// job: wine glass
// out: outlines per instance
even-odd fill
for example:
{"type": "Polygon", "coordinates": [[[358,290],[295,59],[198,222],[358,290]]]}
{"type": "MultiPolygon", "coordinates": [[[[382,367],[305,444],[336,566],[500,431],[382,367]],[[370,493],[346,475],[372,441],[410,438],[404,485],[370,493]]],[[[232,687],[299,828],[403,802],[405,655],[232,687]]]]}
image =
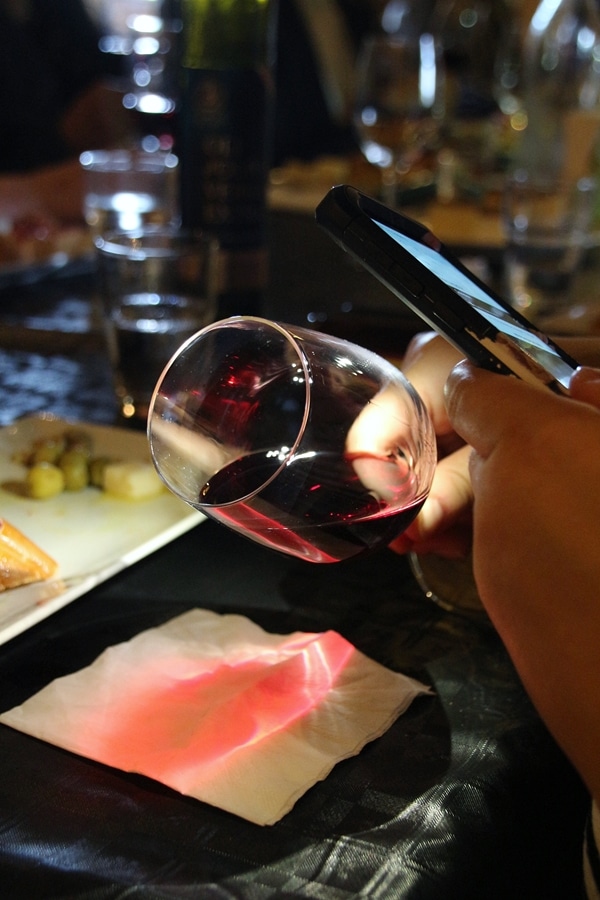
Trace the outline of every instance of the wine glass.
{"type": "Polygon", "coordinates": [[[593,220],[597,198],[596,180],[592,177],[566,178],[546,174],[539,154],[536,166],[519,168],[506,179],[502,201],[501,218],[505,239],[504,256],[504,270],[507,293],[511,304],[534,321],[539,322],[543,317],[566,310],[576,299],[577,279],[592,239],[593,220]]]}
{"type": "Polygon", "coordinates": [[[148,421],[148,434],[155,467],[169,488],[191,506],[261,544],[316,563],[337,562],[391,541],[416,517],[428,493],[436,460],[434,431],[425,408],[414,389],[395,366],[366,349],[331,336],[254,317],[234,317],[211,324],[184,343],[162,373],[152,398],[148,421]]]}
{"type": "Polygon", "coordinates": [[[399,182],[412,169],[438,148],[444,109],[444,82],[442,52],[435,36],[425,32],[416,36],[376,35],[366,38],[358,54],[354,122],[362,152],[367,160],[382,170],[382,199],[387,205],[395,206],[399,182]]]}
{"type": "Polygon", "coordinates": [[[490,621],[480,598],[474,578],[472,552],[463,558],[448,558],[433,554],[420,554],[413,551],[409,555],[409,563],[414,576],[425,597],[446,611],[462,616],[480,624],[489,624],[490,621]]]}

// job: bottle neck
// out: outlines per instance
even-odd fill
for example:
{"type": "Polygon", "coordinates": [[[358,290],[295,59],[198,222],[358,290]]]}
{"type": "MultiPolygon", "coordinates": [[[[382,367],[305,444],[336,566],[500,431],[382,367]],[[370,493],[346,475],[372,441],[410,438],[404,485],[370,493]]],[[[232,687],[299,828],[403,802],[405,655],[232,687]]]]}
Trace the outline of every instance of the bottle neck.
{"type": "Polygon", "coordinates": [[[269,66],[274,62],[275,45],[274,6],[273,0],[231,0],[227,4],[216,0],[182,0],[182,15],[184,34],[183,67],[191,69],[242,69],[269,66]]]}
{"type": "Polygon", "coordinates": [[[268,262],[266,187],[269,167],[273,86],[269,66],[275,41],[275,8],[273,0],[183,0],[182,98],[176,149],[179,157],[180,201],[182,226],[192,231],[204,231],[215,236],[220,244],[221,284],[219,316],[257,312],[260,307],[260,296],[266,285],[268,262]]]}

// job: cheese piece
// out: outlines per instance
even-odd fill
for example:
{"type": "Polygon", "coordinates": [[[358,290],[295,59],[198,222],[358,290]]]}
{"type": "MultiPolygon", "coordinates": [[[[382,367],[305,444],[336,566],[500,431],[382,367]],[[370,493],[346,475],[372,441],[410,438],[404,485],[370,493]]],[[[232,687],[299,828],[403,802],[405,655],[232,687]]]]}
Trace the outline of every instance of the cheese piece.
{"type": "Polygon", "coordinates": [[[117,498],[132,500],[142,500],[156,496],[163,491],[164,486],[152,464],[143,462],[129,461],[131,462],[122,462],[108,463],[104,470],[104,481],[103,486],[106,493],[117,498]]]}

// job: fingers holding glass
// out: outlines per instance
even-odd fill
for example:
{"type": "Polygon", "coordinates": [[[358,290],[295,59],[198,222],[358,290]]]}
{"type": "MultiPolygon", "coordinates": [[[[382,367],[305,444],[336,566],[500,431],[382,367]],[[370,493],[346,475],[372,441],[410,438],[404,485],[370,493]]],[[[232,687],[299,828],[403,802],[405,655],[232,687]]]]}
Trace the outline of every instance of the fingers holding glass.
{"type": "Polygon", "coordinates": [[[163,373],[153,399],[149,423],[151,449],[159,473],[174,492],[206,514],[262,544],[314,562],[335,562],[388,543],[414,518],[427,495],[435,465],[435,445],[432,424],[417,394],[394,366],[369,351],[333,337],[256,318],[238,317],[209,326],[184,345],[163,373]]]}

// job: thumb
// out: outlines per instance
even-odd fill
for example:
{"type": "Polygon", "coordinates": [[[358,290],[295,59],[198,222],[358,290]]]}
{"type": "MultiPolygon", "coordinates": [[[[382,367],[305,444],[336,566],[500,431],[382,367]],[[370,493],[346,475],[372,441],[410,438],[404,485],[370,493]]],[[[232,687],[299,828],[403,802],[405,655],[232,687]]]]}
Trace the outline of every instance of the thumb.
{"type": "Polygon", "coordinates": [[[573,399],[590,404],[595,407],[600,409],[600,369],[593,368],[582,366],[577,369],[571,378],[569,386],[570,394],[573,399]]]}

